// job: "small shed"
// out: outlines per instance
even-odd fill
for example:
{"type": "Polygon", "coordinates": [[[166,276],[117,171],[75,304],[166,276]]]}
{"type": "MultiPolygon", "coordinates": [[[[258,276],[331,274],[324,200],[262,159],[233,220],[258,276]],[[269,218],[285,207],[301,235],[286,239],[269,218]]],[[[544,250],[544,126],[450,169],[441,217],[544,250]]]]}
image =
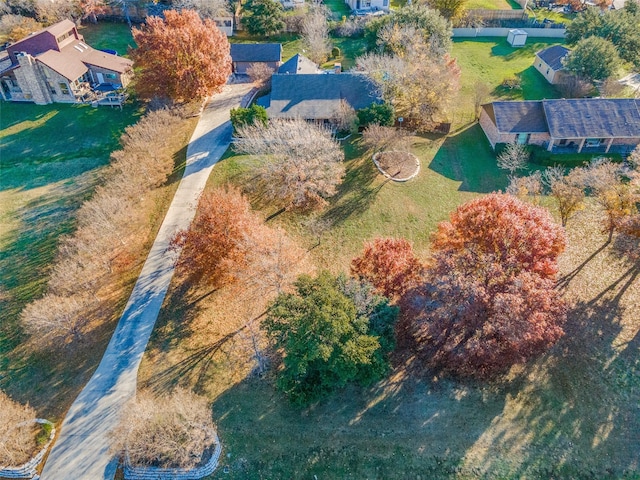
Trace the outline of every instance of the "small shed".
{"type": "Polygon", "coordinates": [[[527,36],[527,32],[519,29],[510,29],[508,35],[507,40],[509,44],[513,47],[517,47],[524,46],[526,42],[527,36]]]}

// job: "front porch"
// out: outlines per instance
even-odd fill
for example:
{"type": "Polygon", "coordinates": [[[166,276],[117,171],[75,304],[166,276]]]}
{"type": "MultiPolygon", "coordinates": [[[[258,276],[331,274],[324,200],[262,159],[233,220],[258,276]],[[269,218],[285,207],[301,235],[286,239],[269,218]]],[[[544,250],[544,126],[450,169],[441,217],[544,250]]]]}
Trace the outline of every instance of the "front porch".
{"type": "Polygon", "coordinates": [[[611,138],[606,138],[590,139],[586,138],[578,139],[552,139],[542,145],[549,153],[560,154],[582,153],[587,154],[603,154],[614,153],[623,155],[627,155],[638,145],[633,143],[620,143],[621,139],[611,138]]]}

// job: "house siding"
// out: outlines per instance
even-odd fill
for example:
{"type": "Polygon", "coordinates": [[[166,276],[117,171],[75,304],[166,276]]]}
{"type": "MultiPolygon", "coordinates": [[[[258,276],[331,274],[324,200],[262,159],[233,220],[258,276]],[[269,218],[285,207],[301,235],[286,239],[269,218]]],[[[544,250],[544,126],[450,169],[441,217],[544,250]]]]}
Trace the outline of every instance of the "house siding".
{"type": "Polygon", "coordinates": [[[557,84],[559,77],[556,71],[552,68],[543,60],[537,55],[536,55],[535,59],[534,66],[544,77],[550,84],[557,84]]]}
{"type": "Polygon", "coordinates": [[[497,127],[491,119],[484,109],[482,109],[479,121],[480,125],[485,133],[490,144],[494,150],[497,143],[509,143],[515,141],[516,135],[514,134],[503,134],[498,131],[497,127]]]}
{"type": "Polygon", "coordinates": [[[41,75],[40,82],[48,92],[50,96],[51,102],[62,103],[76,103],[76,99],[73,90],[72,86],[66,78],[55,71],[44,65],[39,64],[41,75]],[[67,95],[62,91],[61,84],[65,84],[69,93],[67,95]],[[49,90],[49,86],[47,82],[52,86],[55,93],[49,90]]]}
{"type": "MultiPolygon", "coordinates": [[[[512,143],[517,141],[518,134],[514,133],[502,133],[498,131],[497,127],[491,119],[484,109],[482,109],[479,121],[480,125],[485,133],[491,145],[494,150],[497,143],[512,143]]],[[[546,132],[540,132],[536,133],[529,133],[527,144],[541,146],[546,145],[550,139],[550,135],[546,132]]]]}

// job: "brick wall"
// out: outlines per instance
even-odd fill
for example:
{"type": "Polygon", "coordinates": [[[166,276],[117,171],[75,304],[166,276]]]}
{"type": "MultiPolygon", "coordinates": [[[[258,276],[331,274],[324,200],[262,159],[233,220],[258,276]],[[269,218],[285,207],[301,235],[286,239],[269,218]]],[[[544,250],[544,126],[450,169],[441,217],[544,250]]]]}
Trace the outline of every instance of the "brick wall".
{"type": "Polygon", "coordinates": [[[480,116],[479,122],[493,149],[497,143],[509,143],[515,141],[515,134],[502,134],[498,131],[496,126],[483,108],[480,116]]]}

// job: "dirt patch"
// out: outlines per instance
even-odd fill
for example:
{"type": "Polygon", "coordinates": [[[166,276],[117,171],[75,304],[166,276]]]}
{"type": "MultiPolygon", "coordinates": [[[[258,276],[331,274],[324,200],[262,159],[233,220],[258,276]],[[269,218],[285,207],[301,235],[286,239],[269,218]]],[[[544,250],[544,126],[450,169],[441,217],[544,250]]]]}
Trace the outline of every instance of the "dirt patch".
{"type": "Polygon", "coordinates": [[[410,152],[394,151],[382,152],[377,153],[373,156],[373,160],[380,172],[387,177],[395,181],[406,181],[416,176],[420,168],[420,164],[418,158],[410,152]]]}

